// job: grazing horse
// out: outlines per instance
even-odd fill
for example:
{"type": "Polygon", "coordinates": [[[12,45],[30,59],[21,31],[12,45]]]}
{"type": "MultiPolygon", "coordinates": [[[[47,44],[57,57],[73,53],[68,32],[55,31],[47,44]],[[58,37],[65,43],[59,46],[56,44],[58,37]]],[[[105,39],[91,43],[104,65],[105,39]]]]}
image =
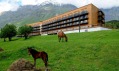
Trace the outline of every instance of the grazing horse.
{"type": "Polygon", "coordinates": [[[64,32],[62,30],[57,33],[59,41],[59,43],[62,38],[62,42],[64,37],[66,42],[68,41],[67,35],[66,37],[66,33],[65,35],[64,32]]]}
{"type": "Polygon", "coordinates": [[[46,68],[48,64],[48,54],[47,53],[43,51],[39,52],[34,49],[30,48],[28,48],[28,52],[30,56],[30,53],[34,59],[34,67],[36,64],[36,59],[41,58],[43,61],[45,65],[46,68]]]}

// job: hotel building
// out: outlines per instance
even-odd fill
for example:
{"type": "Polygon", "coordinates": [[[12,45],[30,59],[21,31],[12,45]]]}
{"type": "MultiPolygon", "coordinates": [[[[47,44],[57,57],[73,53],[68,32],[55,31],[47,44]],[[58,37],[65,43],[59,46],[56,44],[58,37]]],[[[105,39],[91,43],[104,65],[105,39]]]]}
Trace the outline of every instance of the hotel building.
{"type": "Polygon", "coordinates": [[[41,22],[34,23],[32,24],[28,24],[34,28],[34,31],[32,33],[33,35],[44,34],[56,34],[59,30],[63,30],[64,32],[69,31],[73,31],[78,30],[80,32],[81,29],[85,29],[85,31],[88,31],[89,27],[90,28],[101,26],[105,23],[105,16],[103,12],[95,6],[93,4],[89,4],[84,6],[79,8],[78,8],[74,10],[72,10],[63,14],[58,15],[48,19],[41,22]]]}

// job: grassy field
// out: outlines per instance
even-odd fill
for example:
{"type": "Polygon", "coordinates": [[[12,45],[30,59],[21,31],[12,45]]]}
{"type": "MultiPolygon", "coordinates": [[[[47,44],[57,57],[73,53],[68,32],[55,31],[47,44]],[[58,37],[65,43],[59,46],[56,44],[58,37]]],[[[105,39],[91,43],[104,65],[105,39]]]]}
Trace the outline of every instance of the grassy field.
{"type": "MultiPolygon", "coordinates": [[[[32,37],[27,40],[24,40],[24,38],[14,38],[13,41],[9,42],[10,41],[4,42],[3,43],[3,39],[0,39],[0,47],[4,49],[4,51],[2,52],[0,52],[0,71],[7,71],[11,63],[20,58],[24,58],[32,62],[33,64],[33,59],[32,57],[28,55],[27,48],[27,46],[35,46],[37,50],[42,51],[42,50],[47,52],[49,56],[49,67],[50,67],[52,71],[119,71],[119,30],[109,30],[107,31],[89,32],[83,33],[79,33],[67,34],[69,40],[67,41],[69,42],[58,42],[57,36],[56,35],[40,36],[36,36],[32,37]]],[[[40,59],[38,59],[37,62],[37,68],[44,67],[43,61],[40,59]]]]}

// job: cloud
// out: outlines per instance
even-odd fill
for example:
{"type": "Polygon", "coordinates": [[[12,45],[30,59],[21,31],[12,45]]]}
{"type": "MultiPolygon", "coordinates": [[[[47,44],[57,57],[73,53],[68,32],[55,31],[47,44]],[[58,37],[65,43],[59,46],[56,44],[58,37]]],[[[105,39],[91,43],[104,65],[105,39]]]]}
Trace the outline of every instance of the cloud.
{"type": "Polygon", "coordinates": [[[17,9],[19,6],[15,4],[12,4],[12,5],[8,3],[3,2],[1,3],[0,4],[0,12],[5,11],[9,11],[9,10],[13,11],[17,10],[17,9]]]}
{"type": "Polygon", "coordinates": [[[18,9],[19,7],[19,5],[14,1],[12,2],[8,0],[1,0],[0,5],[0,12],[12,10],[10,11],[14,11],[18,9]]]}
{"type": "Polygon", "coordinates": [[[21,0],[23,6],[24,5],[33,5],[42,4],[40,3],[44,2],[48,0],[21,0]]]}
{"type": "Polygon", "coordinates": [[[78,7],[80,7],[91,3],[98,7],[99,8],[109,8],[117,6],[119,6],[119,0],[54,0],[60,3],[64,3],[65,4],[69,3],[74,5],[78,7]]]}
{"type": "Polygon", "coordinates": [[[35,5],[43,3],[41,2],[50,1],[56,3],[56,2],[59,3],[68,4],[72,4],[78,7],[80,7],[91,3],[98,7],[99,8],[109,8],[119,6],[119,0],[114,0],[116,1],[112,0],[0,0],[0,12],[5,11],[9,11],[10,10],[14,11],[18,9],[21,4],[21,6],[26,5],[35,5]]]}

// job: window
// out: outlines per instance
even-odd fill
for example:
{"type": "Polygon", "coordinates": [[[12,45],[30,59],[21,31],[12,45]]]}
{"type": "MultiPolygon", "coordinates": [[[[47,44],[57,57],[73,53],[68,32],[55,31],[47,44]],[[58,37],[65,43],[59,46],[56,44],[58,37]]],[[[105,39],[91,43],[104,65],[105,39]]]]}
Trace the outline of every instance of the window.
{"type": "Polygon", "coordinates": [[[84,19],[84,23],[87,23],[89,21],[85,20],[84,19]]]}
{"type": "Polygon", "coordinates": [[[87,16],[86,14],[84,18],[88,18],[88,14],[87,16]]]}
{"type": "Polygon", "coordinates": [[[81,16],[80,19],[83,19],[83,16],[81,16]]]}
{"type": "Polygon", "coordinates": [[[69,24],[72,25],[72,23],[69,24]]]}
{"type": "Polygon", "coordinates": [[[79,22],[76,22],[76,24],[79,24],[79,22]]]}
{"type": "Polygon", "coordinates": [[[83,23],[83,21],[80,22],[83,23]]]}
{"type": "Polygon", "coordinates": [[[66,21],[63,22],[66,23],[66,21]]]}
{"type": "Polygon", "coordinates": [[[79,20],[79,18],[76,18],[76,20],[79,20]]]}
{"type": "Polygon", "coordinates": [[[70,20],[67,20],[68,23],[70,20]]]}
{"type": "Polygon", "coordinates": [[[70,22],[72,22],[72,19],[70,19],[70,22]]]}

